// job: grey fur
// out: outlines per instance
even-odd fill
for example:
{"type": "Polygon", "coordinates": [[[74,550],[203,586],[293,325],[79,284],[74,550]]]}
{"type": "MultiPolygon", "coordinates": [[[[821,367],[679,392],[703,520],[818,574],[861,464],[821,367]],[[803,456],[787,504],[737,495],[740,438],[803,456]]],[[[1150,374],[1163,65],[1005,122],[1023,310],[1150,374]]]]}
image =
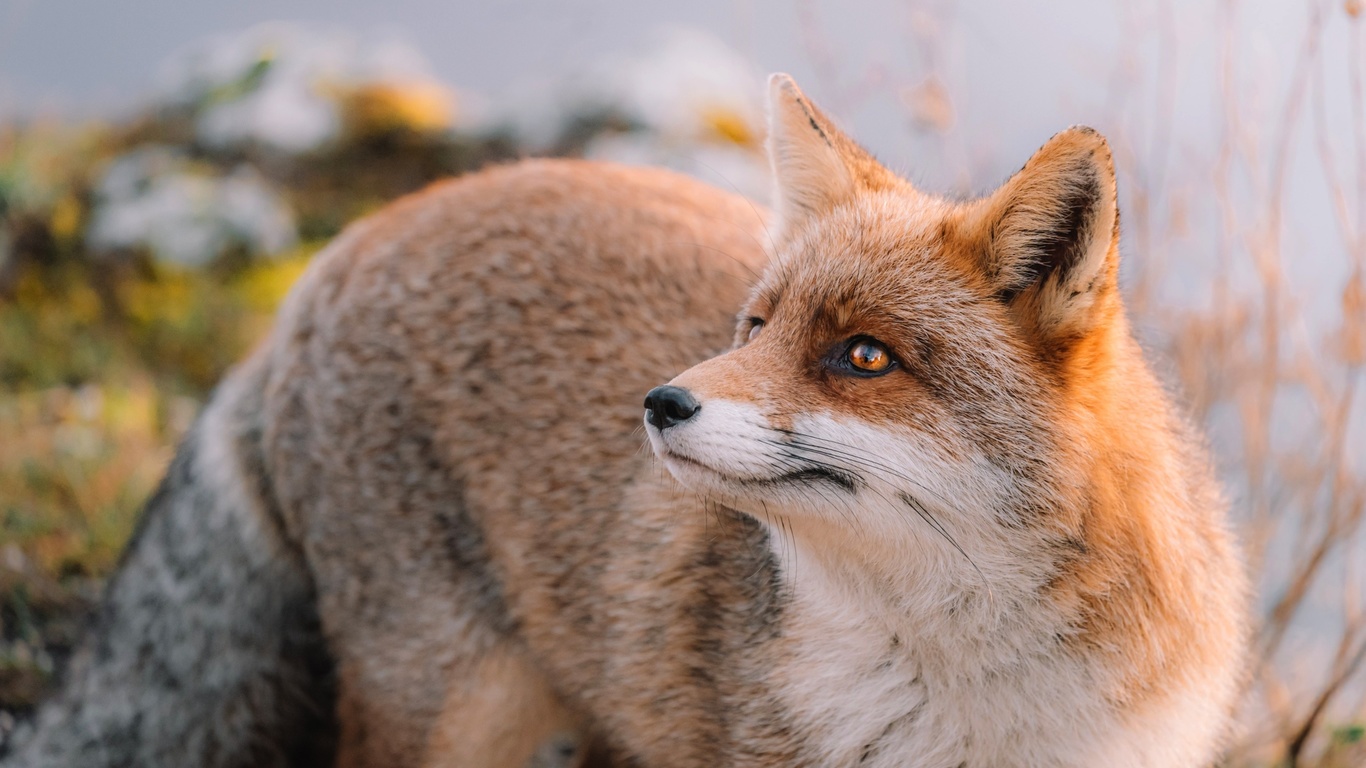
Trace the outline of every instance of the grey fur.
{"type": "Polygon", "coordinates": [[[3,765],[7,768],[150,766],[203,766],[215,768],[328,765],[332,754],[330,666],[321,643],[311,580],[299,557],[280,546],[275,530],[262,530],[261,517],[249,505],[270,506],[261,498],[245,498],[243,484],[232,482],[242,468],[222,465],[260,454],[251,389],[228,386],[185,439],[160,488],[150,500],[120,568],[110,584],[87,643],[74,662],[64,692],[40,711],[34,732],[3,765]],[[207,429],[205,422],[233,424],[233,429],[207,429]]]}

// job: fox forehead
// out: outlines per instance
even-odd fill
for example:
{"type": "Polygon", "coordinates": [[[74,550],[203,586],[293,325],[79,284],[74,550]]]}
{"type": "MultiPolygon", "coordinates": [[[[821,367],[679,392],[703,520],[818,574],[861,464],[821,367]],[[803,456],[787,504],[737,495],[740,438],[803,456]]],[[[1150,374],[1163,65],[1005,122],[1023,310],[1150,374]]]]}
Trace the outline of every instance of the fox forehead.
{"type": "Polygon", "coordinates": [[[975,267],[952,235],[953,204],[931,198],[888,192],[862,197],[808,225],[779,251],[753,293],[749,307],[753,316],[767,320],[776,313],[810,315],[816,313],[836,325],[846,325],[860,315],[877,315],[888,312],[898,315],[950,306],[960,314],[965,305],[975,302],[986,290],[981,270],[975,267]]]}
{"type": "Polygon", "coordinates": [[[905,199],[893,192],[863,196],[808,224],[779,251],[753,293],[742,317],[759,319],[765,326],[755,341],[746,344],[750,321],[741,319],[736,350],[679,378],[681,382],[698,390],[698,395],[754,403],[777,426],[790,428],[793,415],[821,412],[887,425],[900,425],[941,438],[940,448],[949,454],[970,444],[991,459],[1016,464],[1012,457],[1024,444],[1039,452],[1052,431],[1047,416],[1056,406],[1059,392],[1053,372],[1042,365],[991,289],[965,239],[955,233],[957,204],[931,198],[905,199]],[[849,341],[866,335],[886,344],[903,369],[872,380],[829,373],[825,363],[849,341]]]}

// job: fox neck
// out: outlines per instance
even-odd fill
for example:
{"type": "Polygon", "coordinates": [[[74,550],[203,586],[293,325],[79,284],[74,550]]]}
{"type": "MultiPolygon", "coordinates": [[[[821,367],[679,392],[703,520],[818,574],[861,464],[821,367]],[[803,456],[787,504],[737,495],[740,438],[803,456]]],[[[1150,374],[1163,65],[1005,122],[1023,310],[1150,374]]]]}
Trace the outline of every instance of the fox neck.
{"type": "Polygon", "coordinates": [[[770,544],[797,602],[850,626],[916,639],[923,653],[940,646],[946,655],[962,655],[965,648],[975,647],[977,638],[999,637],[1004,628],[1038,624],[1041,617],[1034,596],[1054,571],[1037,553],[1046,550],[1046,536],[1037,532],[1001,531],[993,535],[944,527],[948,537],[918,518],[929,531],[909,530],[903,535],[874,535],[851,527],[843,520],[825,520],[809,515],[769,515],[770,544]]]}

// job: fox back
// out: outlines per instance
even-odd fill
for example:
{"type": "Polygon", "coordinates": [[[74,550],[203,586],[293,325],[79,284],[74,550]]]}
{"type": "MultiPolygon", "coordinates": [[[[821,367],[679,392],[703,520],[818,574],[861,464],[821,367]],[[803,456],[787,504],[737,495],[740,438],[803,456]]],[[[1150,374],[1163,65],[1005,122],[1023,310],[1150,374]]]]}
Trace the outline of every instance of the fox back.
{"type": "Polygon", "coordinates": [[[106,597],[101,633],[18,757],[20,764],[556,766],[1200,766],[1218,758],[1239,686],[1246,629],[1244,576],[1202,445],[1150,371],[1128,325],[1120,295],[1116,181],[1106,141],[1088,128],[1059,133],[993,195],[957,202],[919,191],[867,155],[783,75],[770,82],[770,150],[778,194],[771,216],[733,196],[668,173],[570,161],[533,161],[440,185],[354,226],[320,256],[286,302],[271,338],[229,377],[190,436],[106,597]]]}

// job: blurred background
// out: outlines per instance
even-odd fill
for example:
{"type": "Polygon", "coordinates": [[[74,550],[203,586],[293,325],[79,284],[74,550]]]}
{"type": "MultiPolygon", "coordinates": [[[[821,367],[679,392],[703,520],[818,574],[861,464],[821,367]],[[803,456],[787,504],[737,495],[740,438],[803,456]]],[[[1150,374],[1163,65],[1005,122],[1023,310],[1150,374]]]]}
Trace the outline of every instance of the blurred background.
{"type": "Polygon", "coordinates": [[[0,744],[55,681],[144,501],[215,380],[268,329],[272,312],[308,259],[347,223],[430,181],[529,155],[571,155],[673,167],[762,201],[768,196],[761,95],[767,72],[785,70],[877,156],[930,191],[964,197],[993,189],[1057,129],[1086,122],[1110,137],[1120,169],[1125,288],[1139,328],[1161,369],[1208,432],[1256,575],[1261,624],[1231,766],[1366,766],[1366,384],[1366,77],[1360,0],[1073,0],[1027,4],[996,0],[692,0],[686,4],[612,0],[269,0],[213,4],[158,0],[0,0],[0,744]]]}

